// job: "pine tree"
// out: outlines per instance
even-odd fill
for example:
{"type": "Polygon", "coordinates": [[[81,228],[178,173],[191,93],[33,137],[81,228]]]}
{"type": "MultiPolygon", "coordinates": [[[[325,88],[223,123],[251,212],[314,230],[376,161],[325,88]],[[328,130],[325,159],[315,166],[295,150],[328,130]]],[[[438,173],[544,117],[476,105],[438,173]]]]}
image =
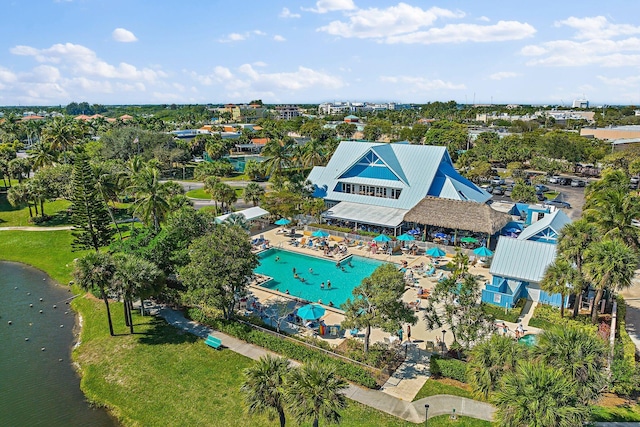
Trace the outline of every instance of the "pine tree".
{"type": "Polygon", "coordinates": [[[102,247],[110,244],[114,231],[111,227],[108,213],[105,204],[96,187],[96,179],[91,170],[87,156],[82,152],[76,156],[72,178],[72,192],[71,219],[73,226],[72,234],[74,238],[72,245],[73,250],[93,249],[97,251],[102,247]]]}

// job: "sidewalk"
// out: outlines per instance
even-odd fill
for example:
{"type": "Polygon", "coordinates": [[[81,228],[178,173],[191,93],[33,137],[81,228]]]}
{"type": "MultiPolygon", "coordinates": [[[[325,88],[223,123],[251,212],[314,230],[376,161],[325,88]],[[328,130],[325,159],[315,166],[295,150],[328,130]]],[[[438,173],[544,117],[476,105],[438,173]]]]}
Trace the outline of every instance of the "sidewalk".
{"type": "MultiPolygon", "coordinates": [[[[348,398],[373,408],[413,423],[420,423],[425,421],[424,404],[430,404],[429,418],[439,415],[451,413],[454,408],[456,414],[492,421],[495,408],[489,404],[455,396],[444,395],[432,396],[413,402],[408,402],[381,391],[361,388],[350,383],[344,393],[348,398]]],[[[262,348],[214,330],[208,327],[187,319],[179,312],[164,306],[157,309],[157,314],[162,317],[170,324],[205,339],[207,335],[215,332],[215,336],[221,339],[223,346],[227,349],[255,360],[267,354],[276,355],[262,348]]],[[[290,361],[292,365],[299,366],[300,362],[290,361]]]]}

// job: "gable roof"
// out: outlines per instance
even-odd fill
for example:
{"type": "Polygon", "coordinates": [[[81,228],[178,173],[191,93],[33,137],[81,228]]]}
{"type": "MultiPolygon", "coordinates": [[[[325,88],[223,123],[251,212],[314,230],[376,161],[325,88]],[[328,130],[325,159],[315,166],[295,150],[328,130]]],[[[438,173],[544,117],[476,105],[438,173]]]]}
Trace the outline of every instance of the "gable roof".
{"type": "Polygon", "coordinates": [[[317,188],[324,189],[313,194],[317,197],[322,197],[334,201],[343,201],[404,209],[410,209],[428,195],[460,200],[471,200],[483,203],[492,196],[464,178],[454,169],[446,147],[405,144],[376,143],[352,141],[342,141],[325,167],[314,167],[308,178],[317,188]],[[377,185],[397,188],[402,191],[397,199],[377,197],[342,192],[339,184],[348,182],[366,185],[377,185]],[[354,173],[347,173],[354,168],[364,166],[358,163],[371,152],[384,164],[389,173],[397,177],[398,181],[384,180],[374,174],[368,174],[364,177],[354,173]]]}
{"type": "Polygon", "coordinates": [[[548,243],[555,243],[559,234],[561,229],[567,224],[571,223],[571,220],[562,210],[558,209],[554,212],[546,215],[542,218],[524,229],[518,237],[521,240],[530,240],[545,241],[548,243]]]}
{"type": "Polygon", "coordinates": [[[556,254],[556,245],[552,245],[545,243],[527,240],[523,240],[501,236],[499,239],[490,268],[490,275],[512,278],[528,282],[539,283],[543,278],[546,268],[555,260],[556,254]]]}
{"type": "Polygon", "coordinates": [[[408,222],[413,222],[421,224],[454,229],[461,229],[475,232],[479,232],[493,234],[503,228],[507,223],[511,221],[511,215],[494,210],[487,204],[468,201],[455,200],[432,197],[425,197],[405,215],[404,220],[408,222]]]}

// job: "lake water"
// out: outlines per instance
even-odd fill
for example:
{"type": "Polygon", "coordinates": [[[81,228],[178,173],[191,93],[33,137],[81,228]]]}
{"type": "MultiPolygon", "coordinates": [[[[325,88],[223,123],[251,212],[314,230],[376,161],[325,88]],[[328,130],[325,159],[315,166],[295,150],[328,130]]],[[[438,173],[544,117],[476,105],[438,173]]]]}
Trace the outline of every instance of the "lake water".
{"type": "Polygon", "coordinates": [[[66,302],[72,295],[66,288],[57,285],[42,272],[21,264],[0,261],[0,425],[7,427],[37,426],[60,427],[84,426],[111,427],[119,425],[105,410],[91,408],[80,389],[80,380],[72,365],[71,348],[74,342],[74,330],[75,315],[66,302]]]}

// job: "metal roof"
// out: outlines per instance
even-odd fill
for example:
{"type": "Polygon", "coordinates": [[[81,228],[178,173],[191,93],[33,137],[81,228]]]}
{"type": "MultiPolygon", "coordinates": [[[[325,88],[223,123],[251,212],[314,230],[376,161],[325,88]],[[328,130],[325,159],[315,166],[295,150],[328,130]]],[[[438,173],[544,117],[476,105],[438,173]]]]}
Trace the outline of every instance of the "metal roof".
{"type": "Polygon", "coordinates": [[[446,147],[390,143],[376,143],[352,141],[342,141],[325,167],[315,167],[307,178],[317,187],[314,196],[334,201],[342,201],[409,210],[427,195],[458,200],[471,200],[483,203],[492,197],[464,178],[454,169],[446,147]],[[367,196],[334,191],[340,182],[360,183],[369,186],[371,177],[358,179],[351,177],[346,181],[340,177],[362,159],[368,152],[373,152],[400,181],[380,180],[378,185],[403,189],[398,199],[367,196]]]}
{"type": "Polygon", "coordinates": [[[254,220],[260,218],[269,214],[269,212],[259,207],[252,207],[247,209],[223,215],[216,217],[216,222],[223,222],[231,215],[235,214],[244,216],[247,221],[254,220]]]}
{"type": "Polygon", "coordinates": [[[543,278],[546,268],[555,260],[556,254],[556,245],[528,240],[523,240],[501,236],[498,242],[490,269],[490,275],[520,280],[532,283],[539,283],[543,278]]]}
{"type": "Polygon", "coordinates": [[[340,202],[324,213],[323,217],[328,218],[345,220],[388,227],[396,227],[402,223],[407,210],[395,208],[377,206],[348,202],[340,202]]]}
{"type": "Polygon", "coordinates": [[[528,240],[534,236],[541,234],[541,238],[546,238],[552,242],[557,240],[557,236],[565,225],[572,222],[570,218],[559,209],[554,212],[546,215],[541,219],[526,227],[518,237],[521,240],[528,240]],[[555,233],[556,238],[552,238],[555,233]]]}

